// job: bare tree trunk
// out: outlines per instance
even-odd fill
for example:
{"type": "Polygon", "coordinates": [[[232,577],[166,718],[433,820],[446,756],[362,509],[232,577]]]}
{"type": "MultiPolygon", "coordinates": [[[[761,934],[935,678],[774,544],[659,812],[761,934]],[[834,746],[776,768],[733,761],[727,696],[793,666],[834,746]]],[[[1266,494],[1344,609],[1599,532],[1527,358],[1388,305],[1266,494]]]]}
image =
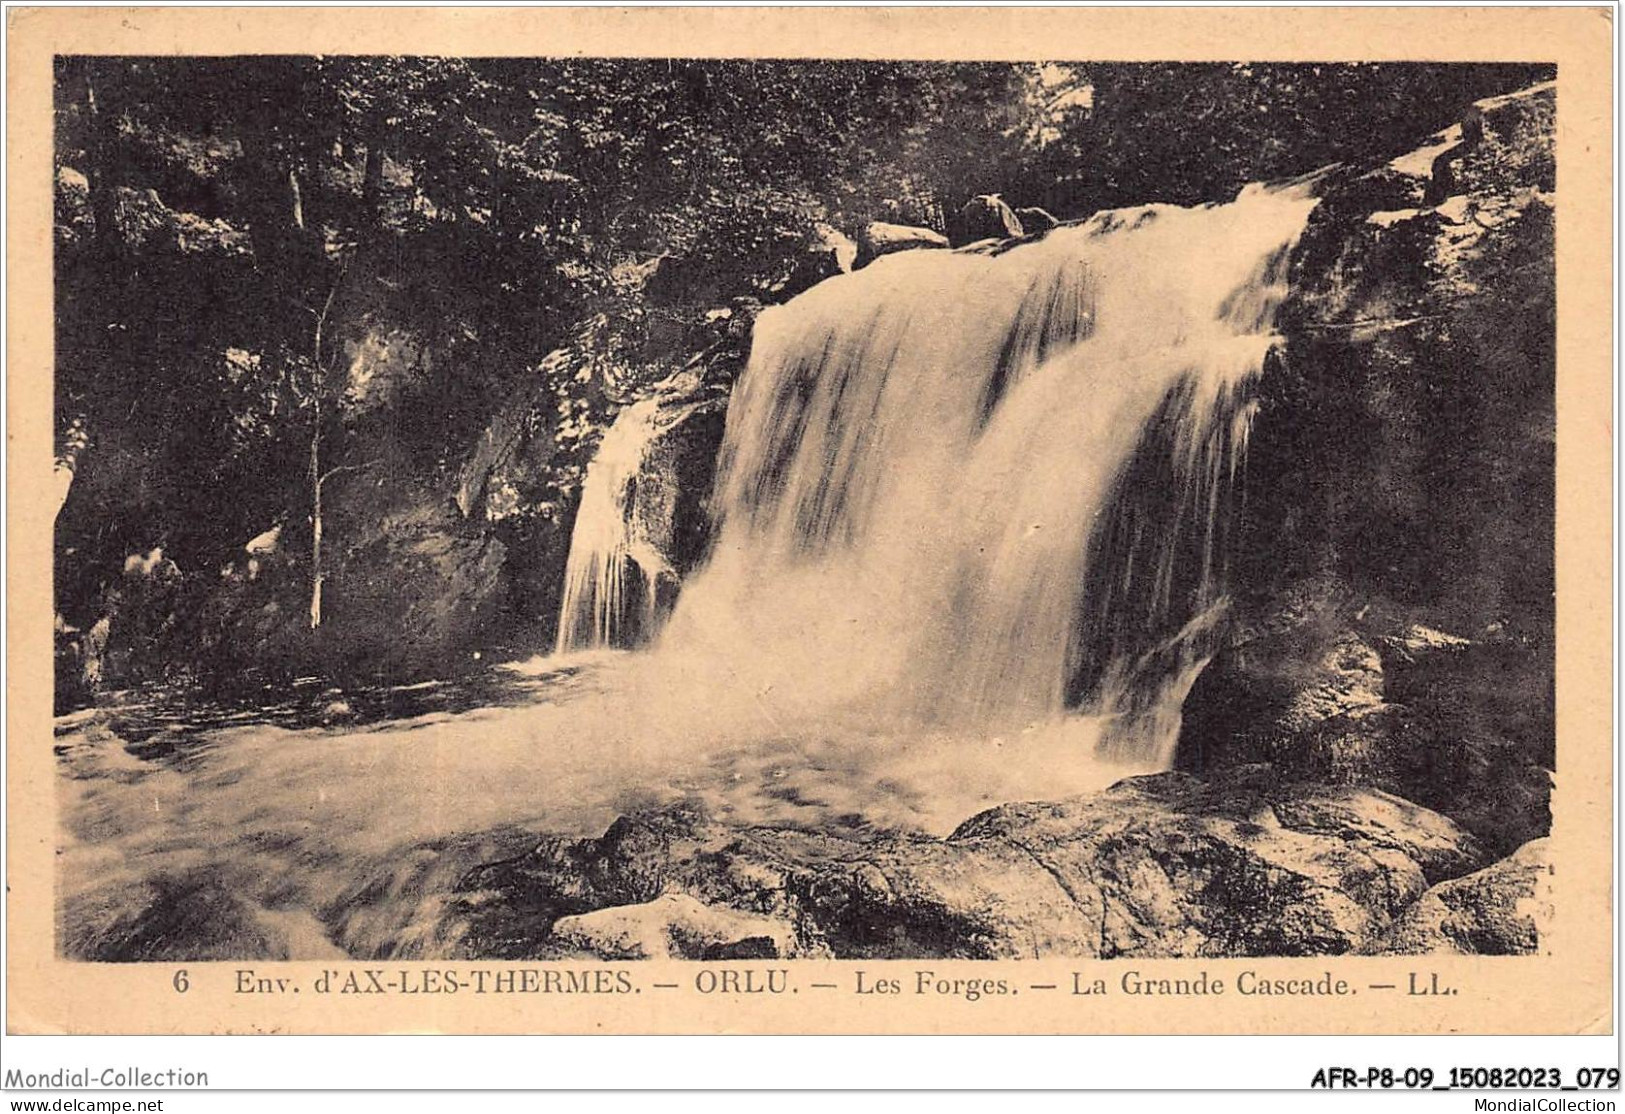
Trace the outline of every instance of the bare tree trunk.
{"type": "Polygon", "coordinates": [[[363,176],[363,204],[367,217],[381,226],[383,222],[382,202],[383,194],[383,170],[382,125],[372,127],[368,135],[363,176]]]}
{"type": "Polygon", "coordinates": [[[112,254],[122,248],[116,217],[118,205],[116,184],[110,169],[115,162],[107,132],[115,126],[112,119],[103,115],[93,81],[88,73],[84,76],[89,124],[87,131],[87,160],[86,175],[96,243],[101,250],[112,254]]]}
{"type": "MultiPolygon", "coordinates": [[[[340,465],[317,475],[313,483],[312,588],[310,612],[310,629],[316,629],[320,626],[322,615],[322,589],[325,578],[321,563],[322,536],[323,532],[321,508],[325,483],[336,475],[348,471],[363,471],[373,467],[380,462],[374,460],[361,463],[340,465]]],[[[319,467],[318,447],[317,442],[313,440],[312,451],[312,469],[319,467]]]]}
{"type": "Polygon", "coordinates": [[[303,208],[303,196],[296,171],[290,170],[288,174],[290,191],[292,220],[296,228],[301,232],[306,231],[306,227],[303,208]]]}
{"type": "Polygon", "coordinates": [[[343,276],[342,270],[336,279],[316,320],[314,340],[314,359],[312,373],[312,399],[314,415],[310,446],[310,475],[312,498],[311,524],[312,528],[311,571],[311,589],[309,623],[311,631],[318,629],[322,622],[322,591],[324,579],[322,560],[323,521],[322,512],[322,491],[324,479],[321,469],[321,447],[323,412],[322,403],[325,384],[324,330],[326,321],[343,276]]]}
{"type": "Polygon", "coordinates": [[[322,620],[322,592],[324,576],[322,564],[322,540],[323,528],[322,505],[322,479],[320,471],[321,411],[319,394],[314,406],[316,413],[310,451],[310,469],[312,485],[312,508],[311,593],[309,615],[310,629],[315,630],[320,627],[322,620]]]}

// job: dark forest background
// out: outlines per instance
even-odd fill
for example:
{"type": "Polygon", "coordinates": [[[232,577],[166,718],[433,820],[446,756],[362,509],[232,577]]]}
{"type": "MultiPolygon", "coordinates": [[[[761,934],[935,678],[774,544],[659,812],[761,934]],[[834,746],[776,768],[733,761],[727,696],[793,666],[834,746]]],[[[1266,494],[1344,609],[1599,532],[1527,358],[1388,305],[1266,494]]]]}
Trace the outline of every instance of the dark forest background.
{"type": "Polygon", "coordinates": [[[1396,152],[1456,118],[1468,102],[1552,76],[1535,65],[971,64],[303,57],[58,59],[56,94],[56,430],[59,476],[71,480],[55,527],[59,704],[73,704],[101,686],[167,678],[227,686],[278,672],[399,677],[447,670],[474,651],[545,647],[575,498],[596,438],[620,406],[702,353],[746,345],[752,309],[789,298],[824,272],[808,263],[875,220],[942,231],[969,198],[989,194],[1069,220],[1128,203],[1225,201],[1244,184],[1396,152]],[[328,595],[318,624],[307,600],[318,560],[328,595]]]}

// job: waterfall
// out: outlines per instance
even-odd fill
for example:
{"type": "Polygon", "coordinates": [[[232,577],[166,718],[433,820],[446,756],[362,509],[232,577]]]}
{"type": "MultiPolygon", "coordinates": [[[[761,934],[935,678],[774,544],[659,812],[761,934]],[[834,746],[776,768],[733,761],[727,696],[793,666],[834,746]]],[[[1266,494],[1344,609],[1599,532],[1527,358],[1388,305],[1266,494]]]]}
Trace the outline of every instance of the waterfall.
{"type": "Polygon", "coordinates": [[[65,954],[146,946],[130,925],[173,922],[173,901],[231,901],[227,937],[322,961],[334,942],[356,955],[440,956],[469,948],[458,896],[471,870],[535,848],[538,832],[599,835],[614,817],[681,800],[724,822],[857,836],[882,830],[947,836],[973,815],[1004,802],[1078,797],[1169,762],[1184,697],[1223,629],[1229,524],[1291,249],[1314,203],[1304,188],[1248,188],[1231,204],[1189,210],[1158,206],[1106,213],[1027,242],[986,251],[903,252],[823,283],[757,318],[749,363],[730,397],[717,454],[720,396],[675,380],[617,414],[586,474],[568,561],[557,648],[646,647],[640,652],[518,662],[503,674],[531,699],[469,715],[429,715],[348,733],[284,728],[276,717],[183,718],[174,759],[150,763],[100,720],[61,737],[65,954]],[[710,531],[689,530],[714,467],[710,531]]]}
{"type": "Polygon", "coordinates": [[[676,575],[663,553],[648,540],[638,508],[639,485],[655,440],[686,412],[655,397],[625,406],[606,431],[587,470],[571,538],[557,636],[557,651],[637,646],[650,640],[657,630],[663,607],[662,585],[675,585],[676,575]]]}
{"type": "Polygon", "coordinates": [[[1286,294],[1286,259],[1314,204],[1305,187],[1250,187],[1231,204],[1189,209],[1158,205],[1107,213],[998,253],[904,252],[823,284],[758,319],[750,362],[730,406],[713,502],[717,533],[711,563],[690,580],[662,648],[726,655],[734,676],[759,687],[815,686],[827,700],[935,722],[1030,724],[1078,708],[1136,721],[1107,740],[1134,759],[1165,762],[1183,695],[1206,659],[1223,605],[1224,534],[1254,409],[1250,390],[1275,342],[1273,316],[1286,294]]]}
{"type": "MultiPolygon", "coordinates": [[[[1252,388],[1276,342],[1274,315],[1286,295],[1287,257],[1316,202],[1301,185],[1247,187],[1232,203],[1189,209],[1160,205],[1106,212],[1028,243],[981,251],[899,253],[825,282],[757,319],[749,365],[733,392],[712,496],[713,536],[709,560],[687,580],[654,655],[678,684],[717,686],[760,704],[774,732],[835,716],[998,730],[1044,723],[1080,711],[1101,717],[1100,747],[1119,762],[1159,766],[1169,761],[1184,695],[1213,650],[1223,612],[1226,535],[1255,406],[1252,388]]],[[[560,646],[627,642],[617,632],[654,582],[630,593],[624,579],[633,567],[652,577],[625,535],[625,492],[655,412],[630,408],[611,430],[590,472],[578,523],[560,646]]]]}

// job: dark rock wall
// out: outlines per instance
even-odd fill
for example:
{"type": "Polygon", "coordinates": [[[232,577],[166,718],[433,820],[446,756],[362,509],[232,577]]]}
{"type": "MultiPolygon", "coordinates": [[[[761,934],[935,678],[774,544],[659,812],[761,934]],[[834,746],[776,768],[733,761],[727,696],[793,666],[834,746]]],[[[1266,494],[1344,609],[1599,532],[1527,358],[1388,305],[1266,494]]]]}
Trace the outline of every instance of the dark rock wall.
{"type": "Polygon", "coordinates": [[[1177,764],[1192,771],[1266,760],[1298,775],[1383,787],[1447,813],[1503,853],[1548,831],[1553,742],[1555,440],[1553,87],[1544,86],[1474,105],[1461,122],[1417,151],[1371,171],[1333,170],[1293,261],[1294,293],[1283,313],[1284,354],[1265,371],[1231,573],[1235,605],[1231,638],[1196,684],[1187,702],[1177,764]]]}
{"type": "Polygon", "coordinates": [[[1239,591],[1265,596],[1298,575],[1325,571],[1404,604],[1431,608],[1438,623],[1464,632],[1498,623],[1525,638],[1548,637],[1552,625],[1555,404],[1552,135],[1553,92],[1548,88],[1486,103],[1437,145],[1365,174],[1331,177],[1293,261],[1294,294],[1281,314],[1287,352],[1265,379],[1248,472],[1247,531],[1237,548],[1239,591]]]}
{"type": "MultiPolygon", "coordinates": [[[[57,703],[63,710],[94,699],[95,691],[157,681],[189,681],[221,693],[305,674],[320,674],[341,683],[446,677],[498,654],[533,652],[552,643],[580,486],[598,439],[624,404],[656,390],[695,411],[656,444],[636,505],[641,519],[680,576],[703,557],[709,534],[706,506],[731,382],[743,366],[756,304],[746,299],[702,314],[663,351],[654,352],[637,319],[585,321],[568,345],[548,354],[501,402],[456,396],[458,347],[419,323],[434,316],[385,276],[363,273],[359,264],[333,310],[350,380],[344,392],[345,427],[324,436],[324,469],[337,469],[324,485],[323,624],[311,631],[309,484],[290,487],[285,506],[266,508],[264,526],[277,540],[268,550],[228,552],[218,566],[178,568],[162,546],[166,577],[126,575],[93,597],[86,614],[58,620],[57,703]]],[[[129,494],[98,482],[111,471],[80,468],[61,519],[76,529],[105,519],[129,494]]],[[[144,559],[153,546],[138,522],[129,547],[144,559]]]]}

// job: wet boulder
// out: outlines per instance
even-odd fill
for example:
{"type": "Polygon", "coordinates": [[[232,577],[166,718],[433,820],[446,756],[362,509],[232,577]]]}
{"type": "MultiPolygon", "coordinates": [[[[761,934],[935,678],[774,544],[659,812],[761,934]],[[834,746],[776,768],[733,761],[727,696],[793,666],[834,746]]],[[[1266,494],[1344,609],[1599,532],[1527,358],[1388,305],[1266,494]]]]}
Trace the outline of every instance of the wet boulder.
{"type": "Polygon", "coordinates": [[[1375,788],[1407,798],[1450,817],[1498,855],[1549,832],[1553,732],[1542,654],[1502,641],[1473,641],[1417,623],[1389,602],[1369,602],[1335,579],[1315,578],[1295,585],[1254,625],[1239,629],[1198,678],[1185,702],[1175,762],[1180,769],[1205,774],[1251,763],[1268,763],[1289,778],[1375,788]]]}
{"type": "Polygon", "coordinates": [[[1478,955],[1533,954],[1541,950],[1540,938],[1553,919],[1549,841],[1543,838],[1524,845],[1510,856],[1474,873],[1433,886],[1395,920],[1391,927],[1363,950],[1368,954],[1383,955],[1451,954],[1478,955]]]}
{"type": "Polygon", "coordinates": [[[704,960],[714,959],[793,958],[803,954],[791,924],[761,914],[708,906],[685,894],[672,893],[641,904],[613,907],[560,919],[554,926],[553,936],[561,947],[597,957],[619,959],[672,958],[704,960]]]}
{"type": "Polygon", "coordinates": [[[1099,900],[1099,954],[1157,956],[1337,954],[1355,949],[1382,929],[1432,881],[1456,875],[1483,860],[1477,841],[1443,816],[1377,791],[1282,780],[1266,769],[1251,766],[1206,781],[1174,773],[1129,779],[1096,797],[1050,804],[1006,806],[963,825],[954,839],[998,837],[1019,845],[1040,859],[1087,907],[1099,900]]]}
{"type": "Polygon", "coordinates": [[[771,297],[779,301],[786,301],[828,278],[852,271],[860,250],[857,243],[832,227],[821,225],[810,234],[801,251],[793,257],[788,275],[770,288],[771,297]]]}
{"type": "Polygon", "coordinates": [[[1015,215],[1025,235],[1041,234],[1059,226],[1061,221],[1047,210],[1036,207],[1025,207],[1015,210],[1015,215]]]}
{"type": "Polygon", "coordinates": [[[726,421],[727,399],[713,394],[671,400],[672,416],[647,446],[628,511],[636,536],[680,578],[694,569],[705,555],[710,529],[707,506],[726,421]]]}
{"type": "Polygon", "coordinates": [[[1304,738],[1364,722],[1385,704],[1381,656],[1354,624],[1347,588],[1334,580],[1311,579],[1281,591],[1273,610],[1234,632],[1231,640],[1199,676],[1185,702],[1176,762],[1179,768],[1195,772],[1261,762],[1280,763],[1299,775],[1347,781],[1335,775],[1336,757],[1314,766],[1296,761],[1304,738]]]}

